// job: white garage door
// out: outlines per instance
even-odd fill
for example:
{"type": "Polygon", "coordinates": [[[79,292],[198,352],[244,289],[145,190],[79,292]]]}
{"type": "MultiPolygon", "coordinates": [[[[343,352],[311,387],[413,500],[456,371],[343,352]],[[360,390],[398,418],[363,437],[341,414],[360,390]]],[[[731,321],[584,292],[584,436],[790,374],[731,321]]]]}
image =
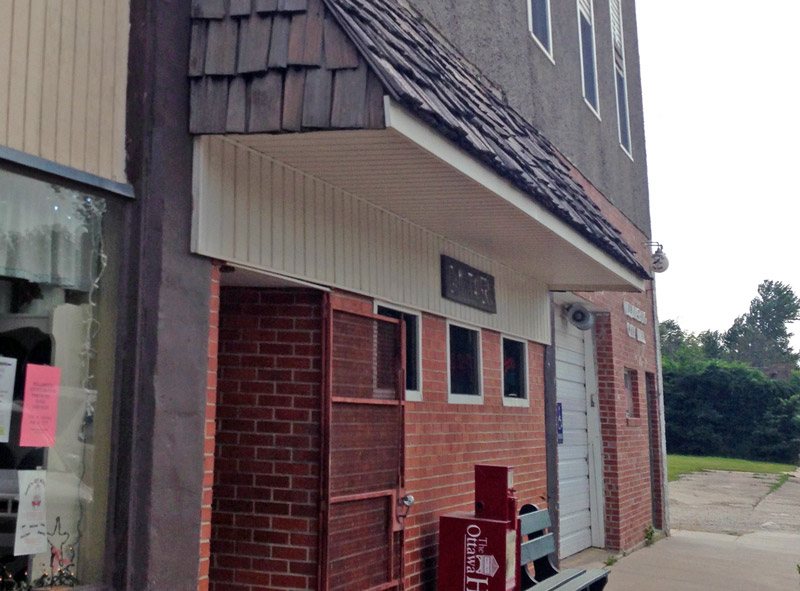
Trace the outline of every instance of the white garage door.
{"type": "Polygon", "coordinates": [[[592,546],[603,547],[603,526],[599,484],[600,470],[599,412],[598,412],[593,340],[591,331],[581,331],[557,314],[556,323],[556,370],[557,402],[561,408],[563,432],[563,442],[558,444],[558,481],[560,516],[560,534],[559,556],[564,558],[592,546]]]}

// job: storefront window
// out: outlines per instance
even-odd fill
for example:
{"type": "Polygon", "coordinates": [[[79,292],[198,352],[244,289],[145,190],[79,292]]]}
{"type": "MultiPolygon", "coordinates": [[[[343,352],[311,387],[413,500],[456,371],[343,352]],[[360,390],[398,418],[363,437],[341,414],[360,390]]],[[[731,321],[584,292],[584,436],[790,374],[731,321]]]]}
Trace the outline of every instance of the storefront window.
{"type": "Polygon", "coordinates": [[[0,574],[7,590],[98,583],[102,577],[109,474],[110,434],[113,390],[117,268],[117,236],[110,231],[120,228],[112,201],[0,169],[0,574]]]}

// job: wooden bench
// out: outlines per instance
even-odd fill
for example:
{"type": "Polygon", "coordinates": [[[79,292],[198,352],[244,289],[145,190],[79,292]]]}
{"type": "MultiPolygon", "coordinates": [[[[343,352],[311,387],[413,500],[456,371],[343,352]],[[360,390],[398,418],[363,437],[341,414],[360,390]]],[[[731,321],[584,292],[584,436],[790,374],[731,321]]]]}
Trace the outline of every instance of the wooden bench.
{"type": "Polygon", "coordinates": [[[521,562],[521,591],[601,591],[607,583],[609,571],[605,569],[584,570],[580,569],[567,569],[560,571],[551,564],[549,555],[555,551],[555,540],[552,533],[544,533],[552,526],[548,510],[538,510],[535,505],[527,504],[520,509],[520,531],[522,540],[520,546],[521,562]],[[529,568],[532,562],[533,577],[529,568]]]}

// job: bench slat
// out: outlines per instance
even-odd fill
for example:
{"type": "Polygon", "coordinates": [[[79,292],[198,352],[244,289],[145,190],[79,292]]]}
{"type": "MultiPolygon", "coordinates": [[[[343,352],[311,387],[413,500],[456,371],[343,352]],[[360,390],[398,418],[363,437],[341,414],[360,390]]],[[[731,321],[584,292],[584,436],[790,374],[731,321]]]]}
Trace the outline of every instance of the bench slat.
{"type": "Polygon", "coordinates": [[[522,591],[551,591],[555,590],[560,586],[578,577],[584,573],[584,571],[579,569],[567,569],[534,585],[522,591]]]}
{"type": "Polygon", "coordinates": [[[540,510],[520,516],[521,535],[526,535],[552,527],[548,510],[540,510]]]}
{"type": "MultiPolygon", "coordinates": [[[[590,585],[608,576],[609,571],[602,569],[593,569],[584,573],[557,587],[553,588],[553,591],[577,591],[585,589],[590,585]]],[[[533,588],[535,589],[540,586],[537,585],[533,588]]]]}
{"type": "Polygon", "coordinates": [[[545,535],[525,542],[521,544],[521,563],[524,564],[530,562],[547,555],[555,551],[555,544],[553,534],[551,533],[545,535]]]}

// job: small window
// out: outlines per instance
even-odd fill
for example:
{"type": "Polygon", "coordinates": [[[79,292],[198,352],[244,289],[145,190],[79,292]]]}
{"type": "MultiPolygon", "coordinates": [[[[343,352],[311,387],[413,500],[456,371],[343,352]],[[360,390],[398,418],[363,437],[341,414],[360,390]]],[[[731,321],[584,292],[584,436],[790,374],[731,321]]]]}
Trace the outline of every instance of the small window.
{"type": "Polygon", "coordinates": [[[550,7],[550,0],[529,0],[529,25],[531,33],[548,56],[552,58],[551,28],[550,7]]]}
{"type": "Polygon", "coordinates": [[[525,342],[503,337],[502,339],[503,367],[503,401],[505,406],[529,406],[528,382],[527,377],[527,347],[525,342]]]}
{"type": "Polygon", "coordinates": [[[583,81],[583,94],[586,101],[599,117],[599,105],[595,51],[593,8],[592,0],[578,0],[578,13],[583,81]]]}
{"type": "Polygon", "coordinates": [[[403,321],[405,325],[406,339],[406,400],[421,401],[420,350],[420,343],[421,327],[420,318],[418,314],[378,305],[377,314],[403,321]]]}
{"type": "Polygon", "coordinates": [[[640,414],[638,392],[638,371],[626,368],[624,371],[624,384],[626,393],[627,403],[626,416],[630,418],[640,417],[640,414]]]}
{"type": "Polygon", "coordinates": [[[482,403],[480,331],[453,324],[448,324],[449,401],[456,403],[478,404],[482,403]]]}
{"type": "Polygon", "coordinates": [[[616,75],[616,86],[620,144],[627,154],[631,156],[631,142],[629,118],[627,92],[627,88],[624,73],[618,65],[615,69],[616,75]]]}

